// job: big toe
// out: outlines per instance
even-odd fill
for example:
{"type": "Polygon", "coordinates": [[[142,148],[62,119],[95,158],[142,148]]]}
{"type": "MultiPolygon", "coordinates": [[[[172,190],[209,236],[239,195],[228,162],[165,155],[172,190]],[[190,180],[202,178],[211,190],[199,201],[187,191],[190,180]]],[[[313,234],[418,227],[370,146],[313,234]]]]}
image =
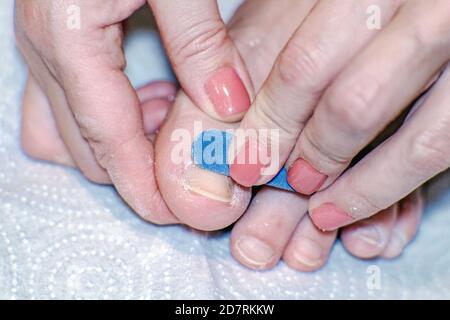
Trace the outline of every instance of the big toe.
{"type": "Polygon", "coordinates": [[[181,222],[200,230],[216,230],[224,228],[235,222],[244,212],[250,202],[251,190],[235,183],[228,177],[203,170],[193,163],[191,150],[193,141],[202,131],[212,129],[223,130],[230,129],[232,125],[219,122],[210,118],[196,107],[192,103],[184,93],[180,93],[166,121],[158,134],[156,145],[156,175],[160,190],[168,206],[181,222]]]}

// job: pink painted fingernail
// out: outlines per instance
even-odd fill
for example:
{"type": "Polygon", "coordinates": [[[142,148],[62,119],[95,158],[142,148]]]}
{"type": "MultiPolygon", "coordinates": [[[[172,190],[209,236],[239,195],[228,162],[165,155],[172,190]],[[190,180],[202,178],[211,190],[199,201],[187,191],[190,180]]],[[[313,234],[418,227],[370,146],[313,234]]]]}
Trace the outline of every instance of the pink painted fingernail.
{"type": "Polygon", "coordinates": [[[225,117],[242,113],[247,111],[250,106],[250,99],[246,89],[242,81],[234,69],[229,67],[225,67],[216,71],[210,79],[206,82],[205,89],[208,96],[219,116],[225,117]]]}
{"type": "Polygon", "coordinates": [[[315,225],[320,229],[324,231],[331,231],[348,224],[354,220],[349,214],[332,203],[324,203],[317,208],[312,210],[311,217],[315,225]]]}
{"type": "Polygon", "coordinates": [[[240,150],[230,166],[230,176],[241,185],[248,187],[252,186],[260,179],[261,175],[261,170],[265,167],[258,160],[258,153],[257,148],[248,142],[246,142],[244,146],[240,150]]]}
{"type": "Polygon", "coordinates": [[[323,184],[327,178],[327,175],[319,172],[306,161],[300,158],[294,162],[288,172],[288,183],[298,192],[307,195],[309,195],[317,191],[323,184]]]}

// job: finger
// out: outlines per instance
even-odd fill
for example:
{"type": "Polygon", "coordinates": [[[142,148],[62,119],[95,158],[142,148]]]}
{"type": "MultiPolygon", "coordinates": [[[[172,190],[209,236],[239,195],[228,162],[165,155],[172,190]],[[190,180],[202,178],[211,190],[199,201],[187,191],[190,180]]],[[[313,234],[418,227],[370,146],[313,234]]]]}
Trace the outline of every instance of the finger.
{"type": "Polygon", "coordinates": [[[24,151],[30,156],[40,160],[49,161],[68,166],[74,167],[75,164],[59,133],[47,98],[31,74],[29,74],[24,92],[23,101],[21,139],[21,144],[24,151]]]}
{"type": "Polygon", "coordinates": [[[325,264],[328,258],[337,235],[337,231],[325,232],[319,230],[312,222],[309,216],[304,216],[297,227],[283,254],[283,260],[292,268],[304,272],[308,272],[317,270],[325,264]]]}
{"type": "Polygon", "coordinates": [[[282,191],[269,188],[264,188],[256,194],[244,216],[234,225],[231,237],[231,251],[234,257],[245,266],[254,269],[268,269],[273,267],[277,264],[292,233],[300,220],[307,211],[307,199],[295,194],[286,191],[282,191]]]}
{"type": "Polygon", "coordinates": [[[103,176],[94,178],[111,180],[125,201],[143,218],[152,222],[164,224],[173,223],[178,221],[170,212],[161,197],[155,180],[154,169],[153,145],[146,139],[143,128],[142,113],[137,95],[124,73],[125,59],[121,45],[122,37],[121,22],[128,17],[143,4],[143,0],[119,2],[113,7],[101,2],[84,2],[81,11],[85,13],[81,30],[74,32],[66,28],[66,15],[60,11],[66,9],[64,5],[56,6],[49,2],[26,2],[17,7],[18,21],[27,21],[28,26],[24,32],[17,32],[22,51],[34,74],[39,76],[37,80],[48,97],[60,133],[74,160],[86,176],[92,176],[102,171],[103,176]],[[53,18],[51,28],[66,31],[58,35],[57,39],[48,40],[48,34],[39,29],[33,34],[31,26],[38,21],[45,21],[45,12],[51,12],[53,18]],[[45,47],[50,43],[58,50],[49,50],[45,47]],[[95,172],[86,172],[93,168],[95,172]]]}
{"type": "Polygon", "coordinates": [[[250,105],[250,97],[254,94],[251,82],[244,64],[237,50],[228,35],[225,25],[220,16],[216,1],[206,0],[186,0],[180,1],[148,0],[160,28],[163,41],[177,76],[183,88],[194,102],[198,106],[211,116],[220,120],[233,122],[240,120],[250,105]]]}
{"type": "Polygon", "coordinates": [[[89,145],[81,134],[77,123],[74,118],[66,99],[64,91],[61,87],[50,74],[43,64],[41,59],[36,53],[31,50],[25,50],[24,54],[30,66],[31,71],[47,99],[51,109],[52,116],[56,125],[56,129],[76,167],[78,167],[86,178],[93,182],[101,184],[110,184],[111,180],[106,172],[98,163],[89,145]]]}
{"type": "Polygon", "coordinates": [[[398,216],[390,237],[388,244],[381,254],[382,257],[390,259],[397,257],[401,255],[408,243],[411,242],[418,230],[423,211],[424,201],[420,189],[415,191],[400,202],[398,216]]]}
{"type": "Polygon", "coordinates": [[[302,1],[292,0],[246,0],[238,9],[231,20],[228,24],[229,34],[242,56],[250,74],[251,80],[256,90],[260,89],[267,78],[278,55],[301,23],[309,14],[317,1],[315,0],[306,0],[302,1]]]}
{"type": "Polygon", "coordinates": [[[341,239],[344,246],[350,253],[357,257],[366,259],[378,256],[387,246],[393,228],[396,221],[398,208],[394,205],[383,211],[367,219],[358,222],[344,228],[341,233],[341,239]]]}
{"type": "Polygon", "coordinates": [[[345,69],[325,92],[312,117],[308,121],[288,162],[295,162],[289,173],[289,182],[299,192],[309,194],[319,189],[324,181],[324,177],[329,176],[324,188],[337,178],[348,166],[353,158],[368,144],[421,93],[430,81],[440,70],[450,56],[448,48],[450,43],[447,36],[438,31],[436,25],[446,26],[450,33],[450,23],[446,22],[450,11],[447,1],[425,2],[406,2],[394,19],[345,69]],[[414,7],[415,21],[411,27],[412,7],[414,7]],[[436,6],[442,6],[443,11],[436,10],[436,6]]]}
{"type": "Polygon", "coordinates": [[[450,71],[448,67],[439,80],[424,99],[423,103],[394,135],[373,151],[335,181],[330,187],[312,196],[310,204],[310,212],[314,221],[318,227],[329,231],[370,216],[403,198],[435,175],[447,169],[450,165],[450,114],[448,106],[450,102],[450,71]]]}
{"type": "MultiPolygon", "coordinates": [[[[23,150],[30,156],[37,159],[61,164],[69,166],[76,167],[76,165],[72,158],[59,133],[47,98],[31,74],[28,78],[24,92],[23,102],[22,123],[21,138],[23,150]]],[[[141,101],[141,106],[143,113],[145,133],[149,135],[155,133],[162,123],[170,107],[175,88],[173,84],[156,82],[150,84],[138,89],[137,93],[141,101]]]]}
{"type": "Polygon", "coordinates": [[[92,65],[88,70],[95,70],[96,74],[92,71],[87,74],[78,73],[77,83],[66,89],[68,101],[82,131],[83,136],[90,144],[100,165],[106,169],[113,183],[121,195],[130,206],[144,218],[156,223],[172,223],[178,221],[169,211],[159,192],[155,178],[153,146],[146,138],[143,127],[142,113],[137,95],[123,72],[119,69],[112,69],[98,61],[91,61],[92,65]],[[99,96],[98,92],[109,92],[109,96],[99,96]],[[89,107],[95,104],[95,108],[89,107]],[[78,94],[83,91],[83,95],[78,94]]]}
{"type": "MultiPolygon", "coordinates": [[[[298,137],[303,125],[310,116],[319,98],[330,82],[338,73],[360,50],[366,43],[376,35],[377,30],[369,30],[366,26],[367,15],[365,14],[367,7],[375,1],[319,1],[305,20],[296,31],[278,58],[268,78],[249,111],[245,116],[240,126],[244,132],[252,132],[257,134],[265,129],[279,130],[279,135],[270,136],[265,142],[262,138],[252,148],[261,148],[261,152],[272,158],[270,166],[279,169],[286,161],[298,137]],[[336,36],[336,29],[340,30],[339,36],[336,36]]],[[[268,164],[235,163],[231,165],[231,176],[238,182],[245,186],[267,183],[279,170],[273,170],[261,172],[268,164]]],[[[389,20],[398,6],[399,2],[380,0],[374,3],[379,5],[383,13],[384,19],[389,20]]],[[[236,142],[236,152],[243,146],[236,142]]],[[[258,154],[255,149],[249,153],[258,154]]]]}

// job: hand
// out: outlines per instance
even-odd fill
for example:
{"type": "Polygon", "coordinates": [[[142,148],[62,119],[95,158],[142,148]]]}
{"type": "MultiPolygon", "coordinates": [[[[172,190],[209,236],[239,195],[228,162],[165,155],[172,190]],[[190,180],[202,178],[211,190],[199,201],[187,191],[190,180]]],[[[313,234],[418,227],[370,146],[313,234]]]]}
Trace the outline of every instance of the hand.
{"type": "MultiPolygon", "coordinates": [[[[57,127],[57,136],[61,137],[58,148],[67,148],[69,154],[57,160],[79,167],[86,177],[98,183],[114,183],[118,191],[131,207],[144,218],[155,223],[172,223],[178,221],[167,208],[158,191],[154,176],[153,157],[153,145],[147,139],[143,126],[141,104],[137,93],[132,87],[124,72],[125,60],[122,48],[122,22],[143,4],[143,0],[123,1],[79,1],[80,6],[81,28],[72,30],[67,25],[67,14],[66,10],[73,1],[37,1],[17,0],[16,5],[16,32],[19,46],[29,66],[31,74],[26,95],[38,97],[38,101],[47,101],[51,109],[45,112],[52,114],[57,127]]],[[[167,84],[160,84],[156,89],[157,95],[163,99],[162,106],[170,104],[165,98],[175,93],[174,86],[167,84]]],[[[29,140],[24,139],[25,149],[38,148],[39,145],[30,146],[29,140]]],[[[145,87],[140,98],[144,104],[148,95],[145,87]]],[[[36,122],[43,118],[45,113],[37,113],[36,122]]]]}
{"type": "Polygon", "coordinates": [[[252,84],[246,68],[240,55],[234,44],[229,37],[227,29],[218,11],[217,0],[181,0],[177,1],[157,0],[148,0],[156,19],[168,55],[182,88],[195,104],[213,118],[226,122],[234,122],[242,119],[250,106],[250,101],[254,95],[252,84]]]}
{"type": "MultiPolygon", "coordinates": [[[[153,200],[158,199],[160,190],[166,202],[181,223],[208,230],[221,228],[234,222],[248,205],[248,210],[233,228],[231,239],[231,253],[243,264],[252,268],[269,268],[275,265],[281,257],[293,268],[304,271],[316,270],[325,263],[338,232],[322,232],[313,225],[309,217],[305,215],[308,202],[306,198],[296,194],[266,187],[259,192],[249,206],[250,190],[245,193],[237,186],[232,188],[235,193],[233,204],[186,192],[187,173],[184,166],[178,167],[159,158],[157,168],[159,187],[153,200]],[[242,239],[256,238],[273,252],[269,257],[256,247],[242,246],[242,239]]],[[[285,45],[296,26],[295,19],[304,19],[314,6],[315,1],[279,0],[260,1],[248,0],[240,8],[229,25],[230,34],[242,55],[249,70],[255,87],[259,88],[267,77],[277,55],[285,45]]],[[[365,258],[378,256],[391,257],[399,255],[413,236],[419,224],[422,208],[421,195],[417,192],[375,217],[342,229],[341,235],[344,246],[355,256],[365,258]],[[370,238],[374,229],[378,238],[370,238]]],[[[23,144],[27,153],[40,159],[77,166],[61,139],[45,95],[31,78],[25,91],[22,133],[23,144]]],[[[181,127],[189,128],[194,120],[226,129],[235,125],[216,122],[196,108],[184,95],[180,94],[175,103],[171,113],[158,135],[157,155],[161,157],[172,152],[170,134],[175,129],[181,127]]],[[[142,110],[145,133],[153,144],[154,131],[162,124],[170,104],[166,96],[174,94],[174,88],[166,83],[154,83],[137,90],[142,110]]],[[[221,176],[201,175],[198,170],[194,170],[197,187],[213,186],[213,191],[223,199],[230,195],[229,187],[232,183],[220,183],[228,180],[221,176]]],[[[170,223],[170,216],[158,216],[158,223],[170,223]]],[[[154,221],[155,215],[147,218],[154,221]]]]}
{"type": "MultiPolygon", "coordinates": [[[[16,32],[19,46],[30,68],[29,90],[49,103],[61,138],[60,147],[69,149],[70,157],[58,159],[62,163],[76,165],[90,180],[100,183],[113,182],[119,192],[135,211],[148,220],[159,223],[177,222],[158,193],[154,176],[153,160],[153,146],[146,138],[143,122],[153,122],[143,119],[139,97],[124,73],[125,61],[122,45],[122,22],[144,4],[145,0],[110,1],[94,0],[80,0],[75,2],[66,0],[45,0],[39,1],[17,0],[16,5],[16,32]],[[79,29],[68,28],[68,8],[78,4],[81,25],[79,29]]],[[[229,39],[224,25],[219,15],[216,3],[208,0],[178,1],[152,0],[150,4],[156,16],[171,59],[178,77],[191,98],[211,114],[224,120],[233,121],[240,118],[249,106],[248,92],[252,92],[249,79],[239,55],[229,39]],[[232,96],[225,96],[223,90],[227,91],[232,96]]],[[[173,86],[162,84],[150,90],[159,97],[169,97],[175,93],[173,86]]]]}
{"type": "MultiPolygon", "coordinates": [[[[444,0],[430,1],[358,1],[331,1],[319,2],[297,30],[278,58],[275,66],[241,125],[243,129],[271,128],[280,130],[280,141],[269,141],[268,145],[279,143],[279,166],[285,163],[289,170],[288,181],[299,193],[310,194],[323,189],[311,197],[309,211],[316,225],[323,230],[332,230],[370,216],[390,206],[407,195],[435,175],[450,167],[450,108],[450,69],[446,66],[450,58],[450,3],[444,0]],[[396,133],[341,176],[354,157],[409,105],[429,88],[429,90],[417,103],[408,119],[396,133]],[[366,11],[370,4],[380,8],[383,29],[373,30],[366,27],[366,11]]],[[[271,179],[271,175],[262,176],[258,165],[255,170],[249,170],[247,165],[231,165],[231,174],[235,180],[246,186],[264,183],[271,179]]]]}

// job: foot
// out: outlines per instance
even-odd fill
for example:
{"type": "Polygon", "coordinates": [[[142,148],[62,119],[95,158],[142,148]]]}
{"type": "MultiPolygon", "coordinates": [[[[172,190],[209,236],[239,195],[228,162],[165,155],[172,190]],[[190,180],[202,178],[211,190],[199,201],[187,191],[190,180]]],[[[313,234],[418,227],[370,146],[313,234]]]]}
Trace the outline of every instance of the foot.
{"type": "MultiPolygon", "coordinates": [[[[188,142],[185,155],[188,160],[185,164],[178,164],[171,159],[174,147],[180,145],[172,139],[176,129],[181,129],[193,138],[195,122],[201,123],[204,131],[211,128],[226,129],[231,125],[214,121],[198,110],[184,94],[180,93],[168,118],[157,137],[156,150],[156,174],[159,188],[168,207],[180,222],[202,230],[219,229],[231,224],[243,214],[250,201],[250,190],[236,185],[228,178],[204,171],[189,163],[190,153],[188,142]]],[[[234,257],[245,266],[256,269],[270,269],[282,258],[292,268],[303,271],[314,271],[325,264],[337,235],[336,232],[322,232],[315,227],[307,214],[307,199],[299,195],[264,187],[254,198],[246,212],[233,228],[231,239],[231,251],[234,257]]],[[[283,3],[290,6],[288,11],[277,1],[256,2],[249,1],[239,11],[230,25],[230,31],[249,69],[254,84],[257,89],[267,75],[277,53],[287,41],[286,30],[295,28],[287,22],[296,20],[286,16],[286,11],[300,19],[307,14],[314,1],[283,3]],[[252,20],[246,12],[257,12],[272,12],[273,23],[268,23],[266,15],[252,20]]],[[[382,256],[390,258],[399,255],[412,238],[419,223],[422,207],[421,197],[417,192],[394,208],[389,209],[378,219],[373,218],[342,230],[342,241],[347,250],[356,256],[363,258],[382,256]],[[367,234],[375,229],[380,238],[368,240],[367,234]]],[[[29,154],[38,158],[67,164],[71,164],[70,157],[55,133],[56,129],[50,129],[52,121],[47,118],[39,122],[43,131],[41,136],[27,133],[33,125],[35,130],[41,132],[31,116],[30,108],[24,105],[23,146],[29,154]],[[47,148],[31,148],[40,143],[47,148]]],[[[155,129],[162,123],[153,121],[152,110],[154,105],[151,99],[147,101],[150,107],[144,108],[144,122],[150,138],[154,138],[155,129]]],[[[170,223],[167,216],[163,223],[170,223]]]]}

